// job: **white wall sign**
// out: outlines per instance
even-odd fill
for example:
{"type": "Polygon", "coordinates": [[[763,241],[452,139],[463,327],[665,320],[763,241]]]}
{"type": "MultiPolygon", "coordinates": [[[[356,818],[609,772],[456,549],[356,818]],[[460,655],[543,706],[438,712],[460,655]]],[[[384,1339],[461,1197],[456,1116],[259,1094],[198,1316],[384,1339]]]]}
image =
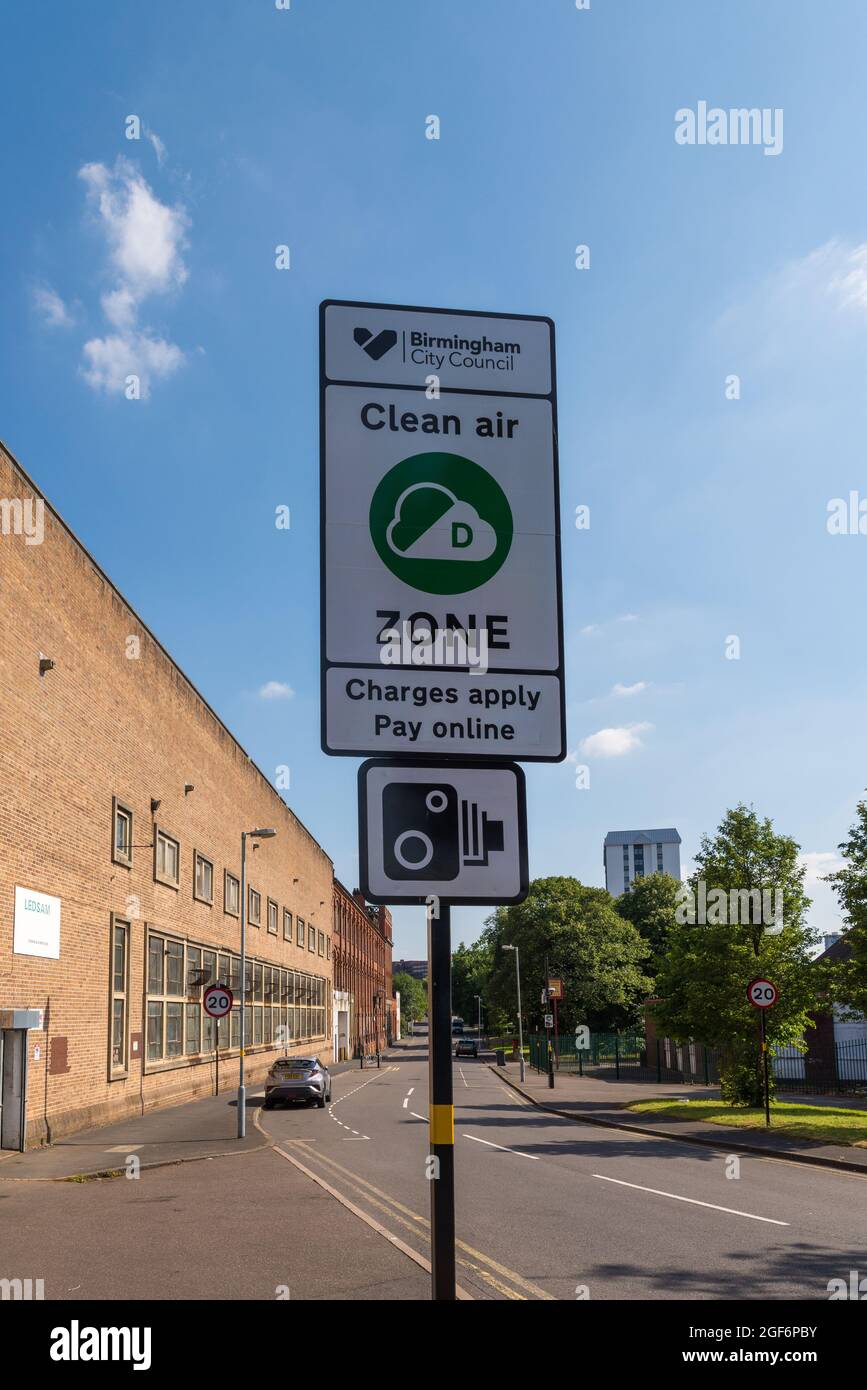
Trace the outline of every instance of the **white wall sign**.
{"type": "Polygon", "coordinates": [[[565,754],[562,679],[562,628],[553,325],[549,319],[330,301],[320,307],[321,390],[322,746],[329,753],[559,761],[565,754]],[[453,649],[443,645],[443,634],[457,634],[453,649]],[[426,634],[434,643],[412,643],[426,634]]]}
{"type": "Polygon", "coordinates": [[[32,889],[16,886],[13,943],[13,953],[57,959],[60,955],[61,899],[32,889]]]}

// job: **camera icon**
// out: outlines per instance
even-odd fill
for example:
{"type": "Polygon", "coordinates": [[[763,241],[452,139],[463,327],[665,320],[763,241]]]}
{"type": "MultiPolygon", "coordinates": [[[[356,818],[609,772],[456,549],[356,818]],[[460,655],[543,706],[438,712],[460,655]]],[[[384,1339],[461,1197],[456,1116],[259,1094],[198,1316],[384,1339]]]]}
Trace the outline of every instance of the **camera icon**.
{"type": "Polygon", "coordinates": [[[457,877],[462,867],[488,864],[490,853],[504,850],[504,829],[502,820],[492,820],[477,802],[460,797],[454,786],[446,783],[394,782],[384,786],[382,804],[383,818],[384,868],[389,879],[402,881],[425,880],[449,881],[457,877]]]}

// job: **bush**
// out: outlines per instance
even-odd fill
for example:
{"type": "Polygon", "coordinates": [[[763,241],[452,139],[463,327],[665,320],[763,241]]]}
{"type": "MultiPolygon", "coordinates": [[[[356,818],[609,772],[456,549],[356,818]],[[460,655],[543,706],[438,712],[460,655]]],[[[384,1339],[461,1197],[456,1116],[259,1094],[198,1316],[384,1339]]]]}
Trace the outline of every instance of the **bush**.
{"type": "MultiPolygon", "coordinates": [[[[754,1108],[764,1108],[764,1077],[761,1053],[754,1047],[727,1054],[721,1059],[720,1072],[721,1098],[729,1105],[754,1108]]],[[[772,1098],[774,1090],[774,1078],[769,1069],[769,1086],[772,1098]]]]}

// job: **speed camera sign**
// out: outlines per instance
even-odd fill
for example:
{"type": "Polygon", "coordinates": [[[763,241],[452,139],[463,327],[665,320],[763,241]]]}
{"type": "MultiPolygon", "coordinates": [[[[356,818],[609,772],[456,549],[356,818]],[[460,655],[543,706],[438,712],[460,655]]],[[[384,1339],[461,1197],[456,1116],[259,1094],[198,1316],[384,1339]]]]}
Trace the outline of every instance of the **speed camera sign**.
{"type": "Polygon", "coordinates": [[[233,1006],[234,998],[231,990],[220,985],[212,985],[205,990],[203,998],[203,1008],[208,1015],[214,1018],[222,1018],[229,1014],[233,1006]]]}
{"type": "Polygon", "coordinates": [[[770,1008],[778,1001],[779,993],[775,985],[766,979],[755,979],[749,983],[747,994],[750,1003],[756,1007],[762,1009],[770,1008]]]}

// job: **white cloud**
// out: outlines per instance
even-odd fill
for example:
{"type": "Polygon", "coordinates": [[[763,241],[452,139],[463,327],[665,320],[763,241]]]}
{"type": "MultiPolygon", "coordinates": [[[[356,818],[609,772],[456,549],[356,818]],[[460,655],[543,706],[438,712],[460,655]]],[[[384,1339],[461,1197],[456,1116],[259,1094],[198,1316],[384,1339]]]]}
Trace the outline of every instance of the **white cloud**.
{"type": "Polygon", "coordinates": [[[828,290],[843,308],[855,308],[867,312],[867,243],[847,247],[837,242],[833,242],[823,249],[828,254],[828,290]]]}
{"type": "Polygon", "coordinates": [[[188,273],[181,254],[189,219],[183,209],[161,203],[142,176],[128,161],[120,159],[111,172],[101,163],[87,164],[78,172],[88,189],[109,243],[111,260],[123,283],[138,300],[153,292],[165,292],[184,283],[188,273]]]}
{"type": "Polygon", "coordinates": [[[152,145],[156,153],[159,167],[162,166],[167,156],[166,146],[159,136],[152,130],[145,128],[145,135],[152,145]]]}
{"type": "Polygon", "coordinates": [[[836,851],[801,852],[797,861],[806,868],[804,883],[806,894],[812,901],[809,916],[809,925],[821,934],[840,932],[843,927],[840,905],[831,885],[822,881],[826,876],[844,867],[845,862],[836,851]]]}
{"type": "Polygon", "coordinates": [[[168,377],[184,363],[184,354],[177,346],[164,340],[133,332],[92,339],[84,344],[83,351],[85,362],[82,373],[92,387],[110,394],[124,392],[128,375],[135,375],[139,378],[141,398],[145,399],[149,396],[152,382],[157,379],[168,377]]]}
{"type": "Polygon", "coordinates": [[[804,852],[798,856],[798,862],[806,868],[805,881],[805,887],[808,895],[820,885],[823,877],[844,867],[844,861],[836,851],[804,852]]]}
{"type": "Polygon", "coordinates": [[[593,634],[614,623],[630,623],[638,620],[638,615],[631,613],[627,613],[605,623],[598,623],[590,624],[580,629],[580,635],[586,635],[593,634]]]}
{"type": "Polygon", "coordinates": [[[149,394],[151,381],[172,375],[186,360],[182,349],[138,323],[142,302],[151,295],[177,292],[189,275],[182,256],[189,220],[183,208],[162,203],[138,171],[126,159],[119,159],[112,170],[100,163],[85,164],[79,171],[108,245],[110,267],[116,278],[116,285],[102,295],[101,303],[106,319],[116,332],[89,340],[84,346],[84,377],[92,387],[111,393],[124,391],[127,375],[139,376],[143,398],[149,394]]]}
{"type": "Polygon", "coordinates": [[[637,723],[628,726],[605,728],[583,739],[579,745],[580,751],[585,757],[618,757],[632,752],[642,746],[640,735],[651,730],[654,726],[649,723],[637,723]]]}
{"type": "Polygon", "coordinates": [[[856,243],[834,238],[800,257],[789,260],[764,279],[720,317],[717,327],[723,336],[727,351],[739,354],[734,360],[763,368],[789,368],[794,360],[803,360],[813,370],[819,360],[836,374],[835,362],[842,357],[848,363],[854,359],[852,337],[860,340],[867,318],[867,242],[856,243]]]}
{"type": "Polygon", "coordinates": [[[273,680],[267,682],[259,689],[258,694],[260,698],[268,700],[281,699],[291,699],[294,695],[294,690],[286,683],[273,680]]]}
{"type": "Polygon", "coordinates": [[[62,326],[69,326],[73,321],[72,316],[60,295],[49,286],[37,286],[33,293],[33,298],[35,307],[46,323],[53,327],[62,326]]]}
{"type": "Polygon", "coordinates": [[[631,685],[625,685],[617,682],[612,688],[611,695],[618,697],[630,697],[641,693],[648,688],[648,682],[643,681],[639,681],[631,685]]]}

